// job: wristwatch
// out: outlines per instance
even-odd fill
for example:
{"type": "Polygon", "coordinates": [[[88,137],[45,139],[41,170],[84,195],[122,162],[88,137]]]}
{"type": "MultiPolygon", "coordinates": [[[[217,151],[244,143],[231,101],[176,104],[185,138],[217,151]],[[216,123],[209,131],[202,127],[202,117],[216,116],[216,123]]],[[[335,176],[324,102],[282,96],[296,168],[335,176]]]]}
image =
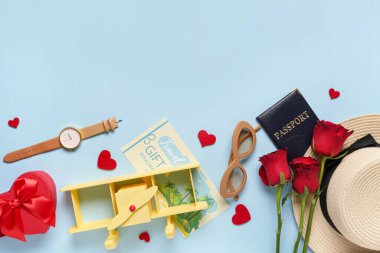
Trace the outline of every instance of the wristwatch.
{"type": "Polygon", "coordinates": [[[68,150],[74,150],[78,148],[82,140],[89,138],[102,133],[106,133],[110,131],[114,131],[118,126],[119,120],[118,122],[114,116],[97,124],[80,129],[77,129],[73,127],[69,127],[65,128],[60,132],[59,136],[32,146],[21,149],[10,153],[6,155],[3,159],[4,162],[9,163],[15,162],[29,157],[43,153],[61,148],[68,150]]]}

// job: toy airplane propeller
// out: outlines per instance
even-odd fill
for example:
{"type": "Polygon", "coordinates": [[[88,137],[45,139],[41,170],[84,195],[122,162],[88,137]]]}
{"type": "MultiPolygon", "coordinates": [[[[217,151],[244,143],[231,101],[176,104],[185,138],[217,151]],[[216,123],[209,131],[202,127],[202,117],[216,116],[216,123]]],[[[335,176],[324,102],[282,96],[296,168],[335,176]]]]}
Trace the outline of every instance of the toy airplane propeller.
{"type": "Polygon", "coordinates": [[[76,225],[69,230],[69,233],[75,233],[93,230],[103,228],[107,228],[108,232],[108,236],[104,243],[105,248],[110,250],[116,248],[119,242],[119,235],[118,228],[150,222],[154,218],[166,217],[167,223],[165,230],[165,234],[168,239],[175,237],[175,226],[172,220],[175,215],[190,212],[203,210],[207,208],[207,202],[203,201],[197,201],[192,174],[192,169],[200,167],[198,163],[190,163],[190,164],[153,170],[148,172],[134,174],[129,176],[100,180],[93,182],[79,184],[62,188],[60,192],[66,192],[70,190],[76,222],[76,225]],[[194,203],[184,204],[170,207],[161,204],[162,198],[160,198],[158,187],[156,184],[156,177],[162,175],[168,176],[174,173],[187,172],[192,186],[194,203]],[[83,219],[80,204],[79,191],[93,187],[108,186],[110,193],[110,197],[115,217],[106,219],[88,222],[84,222],[83,219]]]}

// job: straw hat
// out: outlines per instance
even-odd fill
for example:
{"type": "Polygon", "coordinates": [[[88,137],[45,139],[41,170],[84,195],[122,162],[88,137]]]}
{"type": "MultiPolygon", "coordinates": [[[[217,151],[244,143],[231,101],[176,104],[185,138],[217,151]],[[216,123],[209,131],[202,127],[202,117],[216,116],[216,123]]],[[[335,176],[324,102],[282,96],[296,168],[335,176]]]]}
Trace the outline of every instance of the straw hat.
{"type": "MultiPolygon", "coordinates": [[[[334,230],[324,217],[318,200],[315,210],[309,246],[316,253],[325,253],[329,252],[338,253],[380,252],[380,147],[371,147],[358,150],[346,156],[336,169],[329,183],[326,201],[329,215],[334,224],[341,234],[334,230]]],[[[380,142],[380,115],[370,115],[354,118],[341,123],[344,127],[355,132],[347,139],[343,148],[347,148],[357,140],[368,134],[372,135],[379,144],[380,142]]],[[[293,196],[293,209],[296,221],[299,226],[299,222],[301,209],[301,201],[300,197],[293,196]]],[[[304,233],[305,233],[309,210],[306,207],[304,226],[304,233]]],[[[312,156],[313,153],[310,148],[304,156],[312,156]]]]}

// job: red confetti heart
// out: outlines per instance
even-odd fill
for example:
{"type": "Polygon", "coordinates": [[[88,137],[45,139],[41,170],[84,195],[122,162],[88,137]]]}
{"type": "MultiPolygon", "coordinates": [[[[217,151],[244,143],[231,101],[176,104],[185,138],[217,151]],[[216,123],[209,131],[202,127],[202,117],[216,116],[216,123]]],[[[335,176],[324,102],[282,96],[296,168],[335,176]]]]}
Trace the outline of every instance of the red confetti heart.
{"type": "Polygon", "coordinates": [[[144,232],[139,235],[139,239],[142,240],[143,240],[147,243],[150,242],[150,236],[148,232],[146,231],[144,232]]]}
{"type": "Polygon", "coordinates": [[[249,212],[247,208],[242,204],[238,204],[235,208],[235,212],[236,212],[234,216],[232,217],[232,221],[234,225],[241,225],[245,223],[246,223],[251,220],[251,217],[249,212]]]}
{"type": "Polygon", "coordinates": [[[107,150],[103,150],[99,155],[97,164],[98,168],[105,170],[112,170],[116,168],[117,164],[115,160],[111,158],[111,155],[109,151],[107,150]]]}
{"type": "Polygon", "coordinates": [[[215,135],[211,134],[208,134],[208,132],[204,130],[200,130],[198,134],[198,138],[200,142],[202,147],[213,145],[216,141],[216,139],[215,135]]]}
{"type": "Polygon", "coordinates": [[[331,99],[335,99],[339,97],[340,96],[340,92],[335,90],[336,89],[330,88],[329,90],[329,94],[331,99]]]}
{"type": "Polygon", "coordinates": [[[16,129],[18,127],[19,123],[19,119],[20,118],[16,117],[12,120],[9,120],[8,123],[9,126],[16,129]]]}

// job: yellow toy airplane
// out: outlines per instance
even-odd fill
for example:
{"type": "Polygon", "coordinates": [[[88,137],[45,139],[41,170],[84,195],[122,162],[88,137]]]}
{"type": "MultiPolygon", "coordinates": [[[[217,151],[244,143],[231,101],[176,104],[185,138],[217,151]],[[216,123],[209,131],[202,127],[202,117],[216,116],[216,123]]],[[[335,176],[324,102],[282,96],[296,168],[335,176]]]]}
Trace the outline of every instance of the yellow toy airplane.
{"type": "Polygon", "coordinates": [[[192,174],[192,168],[199,168],[199,163],[186,164],[186,165],[164,168],[136,174],[74,185],[62,188],[60,192],[65,192],[70,191],[76,221],[76,225],[69,229],[69,233],[76,233],[103,228],[107,228],[108,232],[108,236],[104,243],[105,248],[110,250],[116,248],[119,242],[119,234],[117,228],[120,227],[130,226],[149,222],[155,218],[166,217],[167,223],[165,230],[165,234],[168,239],[174,238],[175,234],[175,226],[173,222],[173,217],[178,214],[203,210],[207,208],[207,202],[203,201],[197,201],[192,174]],[[168,176],[173,173],[185,172],[188,171],[191,184],[194,203],[191,203],[168,207],[160,204],[159,191],[156,182],[156,176],[163,175],[168,176]],[[103,187],[108,184],[113,208],[114,218],[87,222],[83,221],[78,191],[92,187],[103,187]]]}

